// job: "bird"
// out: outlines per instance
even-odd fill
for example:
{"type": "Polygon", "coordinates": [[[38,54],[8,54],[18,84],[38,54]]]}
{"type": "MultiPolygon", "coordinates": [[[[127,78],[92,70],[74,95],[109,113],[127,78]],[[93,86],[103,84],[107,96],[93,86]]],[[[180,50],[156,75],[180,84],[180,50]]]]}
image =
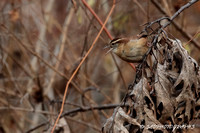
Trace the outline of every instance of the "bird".
{"type": "Polygon", "coordinates": [[[139,63],[143,61],[144,56],[147,52],[149,48],[147,42],[148,44],[147,38],[146,36],[135,39],[126,37],[122,38],[116,38],[110,41],[109,45],[106,47],[110,47],[110,48],[106,54],[112,51],[114,53],[121,58],[121,59],[130,63],[139,63]]]}

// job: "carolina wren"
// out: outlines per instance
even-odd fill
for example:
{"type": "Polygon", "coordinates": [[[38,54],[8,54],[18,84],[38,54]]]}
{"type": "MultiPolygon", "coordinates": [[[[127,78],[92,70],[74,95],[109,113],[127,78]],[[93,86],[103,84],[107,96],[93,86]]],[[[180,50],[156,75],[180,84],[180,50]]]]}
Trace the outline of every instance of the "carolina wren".
{"type": "Polygon", "coordinates": [[[124,38],[116,38],[112,40],[109,44],[110,50],[106,53],[110,53],[108,52],[112,51],[122,59],[128,62],[134,63],[138,63],[142,61],[145,54],[148,50],[149,47],[147,45],[147,37],[142,37],[138,39],[124,38]]]}

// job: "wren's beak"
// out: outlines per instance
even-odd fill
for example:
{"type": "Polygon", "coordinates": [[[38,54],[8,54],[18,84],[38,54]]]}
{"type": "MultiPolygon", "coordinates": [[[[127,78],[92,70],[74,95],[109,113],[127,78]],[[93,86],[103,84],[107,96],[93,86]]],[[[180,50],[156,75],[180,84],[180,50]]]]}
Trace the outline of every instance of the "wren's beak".
{"type": "Polygon", "coordinates": [[[114,48],[110,48],[106,53],[105,55],[106,55],[112,51],[113,49],[114,48]]]}
{"type": "Polygon", "coordinates": [[[111,48],[110,47],[110,45],[106,45],[103,49],[111,48]]]}
{"type": "Polygon", "coordinates": [[[104,55],[106,55],[114,49],[109,47],[111,46],[110,45],[106,45],[103,49],[111,48],[106,52],[106,54],[104,55]]]}

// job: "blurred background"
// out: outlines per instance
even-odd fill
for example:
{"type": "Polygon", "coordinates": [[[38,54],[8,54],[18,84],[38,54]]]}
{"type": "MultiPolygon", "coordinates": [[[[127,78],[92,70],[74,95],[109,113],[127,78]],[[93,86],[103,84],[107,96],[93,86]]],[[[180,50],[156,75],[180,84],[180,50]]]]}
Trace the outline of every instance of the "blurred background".
{"type": "MultiPolygon", "coordinates": [[[[0,3],[0,133],[41,132],[49,132],[53,125],[60,109],[66,83],[91,45],[99,31],[101,26],[95,18],[84,5],[82,0],[1,0],[0,3]]],[[[58,126],[55,132],[60,133],[78,133],[90,133],[101,132],[101,128],[107,118],[112,115],[113,111],[111,105],[120,104],[126,93],[129,85],[134,81],[135,71],[131,68],[129,64],[123,61],[116,56],[104,55],[108,51],[103,49],[110,41],[108,35],[103,31],[92,51],[70,84],[67,95],[66,102],[64,109],[65,116],[60,119],[58,126]],[[106,105],[112,109],[108,109],[102,108],[106,105]],[[88,108],[83,112],[82,108],[88,108]],[[94,110],[93,107],[100,107],[94,110]]],[[[110,33],[114,37],[135,37],[145,28],[141,25],[167,15],[172,16],[178,9],[190,0],[117,0],[115,8],[106,26],[110,33]]],[[[200,64],[200,1],[180,14],[174,21],[178,26],[170,25],[167,30],[170,38],[177,38],[183,42],[184,46],[195,60],[200,64]],[[195,42],[189,42],[193,38],[195,42]]],[[[112,5],[112,0],[86,0],[89,6],[95,11],[102,21],[104,21],[112,5]]]]}

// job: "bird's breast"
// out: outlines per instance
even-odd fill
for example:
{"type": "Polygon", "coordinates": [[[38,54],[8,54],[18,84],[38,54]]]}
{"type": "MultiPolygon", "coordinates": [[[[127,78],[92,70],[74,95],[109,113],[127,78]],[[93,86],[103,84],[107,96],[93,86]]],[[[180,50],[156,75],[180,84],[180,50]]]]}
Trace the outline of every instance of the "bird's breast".
{"type": "Polygon", "coordinates": [[[141,62],[145,54],[148,50],[148,46],[145,44],[140,44],[136,42],[131,42],[133,43],[129,43],[126,45],[124,45],[118,48],[115,52],[120,58],[126,61],[131,62],[141,62]]]}

